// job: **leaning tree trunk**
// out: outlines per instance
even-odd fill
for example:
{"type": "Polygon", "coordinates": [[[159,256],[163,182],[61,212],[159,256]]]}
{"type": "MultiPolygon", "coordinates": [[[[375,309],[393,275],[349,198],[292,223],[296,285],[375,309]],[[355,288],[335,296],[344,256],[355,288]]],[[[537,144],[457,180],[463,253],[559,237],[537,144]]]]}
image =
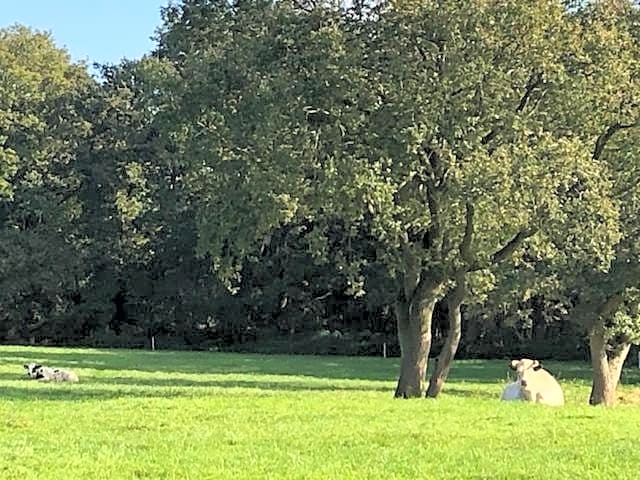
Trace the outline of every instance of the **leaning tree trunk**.
{"type": "Polygon", "coordinates": [[[438,396],[442,389],[450,371],[451,365],[457,351],[461,337],[462,325],[461,306],[464,298],[465,288],[464,279],[457,282],[453,290],[451,290],[447,296],[449,330],[441,351],[437,359],[435,367],[432,373],[426,395],[428,397],[434,398],[438,396]]]}
{"type": "Polygon", "coordinates": [[[613,406],[616,402],[616,392],[624,362],[628,354],[630,347],[630,343],[623,343],[618,345],[609,352],[603,318],[599,318],[594,325],[589,335],[590,349],[593,371],[593,379],[592,388],[589,400],[590,405],[598,405],[613,406]]]}
{"type": "Polygon", "coordinates": [[[401,352],[401,369],[395,393],[395,398],[410,398],[421,397],[424,391],[428,356],[431,345],[431,328],[433,312],[438,298],[439,285],[433,284],[423,288],[417,287],[409,300],[404,299],[396,301],[396,313],[398,328],[398,335],[401,352]]]}

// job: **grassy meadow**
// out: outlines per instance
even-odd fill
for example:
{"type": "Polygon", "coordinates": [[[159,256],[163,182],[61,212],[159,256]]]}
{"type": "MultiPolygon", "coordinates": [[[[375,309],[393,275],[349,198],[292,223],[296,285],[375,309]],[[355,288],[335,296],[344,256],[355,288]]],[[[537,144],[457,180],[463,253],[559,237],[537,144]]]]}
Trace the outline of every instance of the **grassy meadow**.
{"type": "Polygon", "coordinates": [[[640,477],[640,406],[634,405],[640,380],[637,368],[624,371],[623,404],[611,410],[586,406],[589,389],[589,372],[587,364],[548,363],[564,387],[568,405],[559,409],[522,403],[497,401],[507,377],[506,361],[458,361],[440,399],[394,400],[392,395],[399,359],[295,356],[272,356],[195,352],[164,352],[14,347],[0,346],[0,479],[90,480],[95,479],[518,479],[636,479],[640,477]],[[22,365],[30,360],[73,369],[82,377],[79,384],[46,384],[25,378],[22,365]]]}

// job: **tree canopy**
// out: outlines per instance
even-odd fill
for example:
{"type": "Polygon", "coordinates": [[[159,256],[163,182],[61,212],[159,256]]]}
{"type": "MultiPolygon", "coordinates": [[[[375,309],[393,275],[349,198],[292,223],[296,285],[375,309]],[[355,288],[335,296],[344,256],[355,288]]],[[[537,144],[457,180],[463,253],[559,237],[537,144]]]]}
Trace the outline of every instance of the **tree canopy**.
{"type": "MultiPolygon", "coordinates": [[[[620,235],[617,207],[607,166],[596,153],[602,132],[592,112],[606,108],[631,49],[616,57],[614,45],[598,50],[591,44],[608,35],[628,43],[624,33],[595,13],[584,22],[558,2],[467,2],[446,2],[386,3],[361,16],[327,4],[305,11],[290,3],[208,3],[210,15],[223,20],[206,23],[188,1],[181,10],[172,12],[180,25],[207,25],[206,36],[178,29],[165,32],[163,48],[178,67],[183,142],[202,200],[199,206],[199,249],[210,254],[222,278],[236,278],[245,260],[281,225],[309,220],[307,228],[316,255],[323,257],[326,251],[325,227],[337,218],[351,226],[354,234],[363,228],[378,242],[376,257],[398,281],[396,306],[404,360],[398,395],[420,395],[429,348],[431,317],[436,302],[454,285],[485,288],[495,264],[523,255],[525,244],[530,253],[551,256],[561,254],[605,269],[620,235]],[[179,45],[190,45],[181,35],[194,37],[194,50],[179,49],[179,45]],[[606,61],[591,60],[589,56],[603,55],[606,61]],[[599,70],[594,77],[590,70],[597,61],[599,70]]],[[[342,251],[335,260],[354,273],[367,261],[342,251]]]]}

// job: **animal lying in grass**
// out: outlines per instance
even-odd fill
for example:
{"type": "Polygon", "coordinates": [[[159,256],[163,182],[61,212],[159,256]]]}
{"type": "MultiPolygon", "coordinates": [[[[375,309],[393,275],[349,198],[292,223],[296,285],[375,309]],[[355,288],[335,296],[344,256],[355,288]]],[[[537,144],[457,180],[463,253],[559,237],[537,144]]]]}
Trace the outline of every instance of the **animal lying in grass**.
{"type": "Polygon", "coordinates": [[[564,397],[562,389],[557,381],[548,371],[544,370],[539,361],[530,359],[522,359],[520,360],[513,360],[510,364],[510,368],[516,371],[517,377],[516,381],[507,385],[502,395],[502,400],[521,400],[553,406],[560,406],[564,405],[564,397]]]}
{"type": "Polygon", "coordinates": [[[79,380],[78,376],[74,372],[66,370],[56,369],[38,364],[32,363],[24,364],[28,377],[42,381],[71,382],[78,382],[79,380]]]}

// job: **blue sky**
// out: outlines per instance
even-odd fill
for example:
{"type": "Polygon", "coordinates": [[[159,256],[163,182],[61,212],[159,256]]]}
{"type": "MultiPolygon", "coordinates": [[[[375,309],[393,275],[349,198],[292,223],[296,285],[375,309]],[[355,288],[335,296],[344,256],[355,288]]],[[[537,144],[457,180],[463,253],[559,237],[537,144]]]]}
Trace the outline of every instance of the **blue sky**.
{"type": "Polygon", "coordinates": [[[16,23],[51,32],[58,46],[65,47],[75,61],[84,60],[90,65],[94,62],[103,63],[116,63],[122,58],[138,58],[152,49],[154,44],[150,38],[160,24],[160,8],[168,4],[170,0],[0,0],[0,27],[6,27],[16,23]]]}

